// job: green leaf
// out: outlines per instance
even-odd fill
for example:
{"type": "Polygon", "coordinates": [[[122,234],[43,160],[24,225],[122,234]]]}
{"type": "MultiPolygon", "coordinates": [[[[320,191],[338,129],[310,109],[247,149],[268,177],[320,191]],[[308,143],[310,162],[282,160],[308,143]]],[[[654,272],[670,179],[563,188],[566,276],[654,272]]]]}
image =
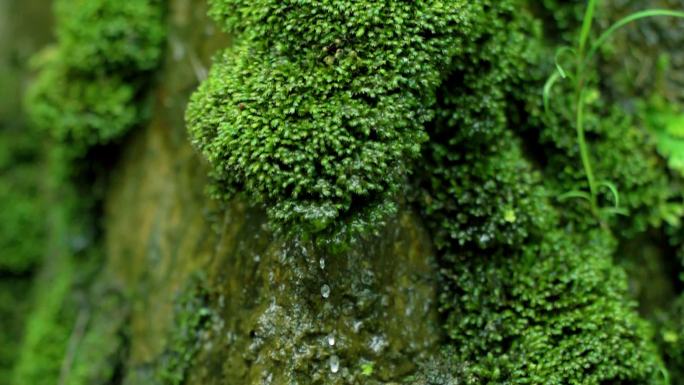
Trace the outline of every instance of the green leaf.
{"type": "Polygon", "coordinates": [[[679,110],[677,106],[668,103],[662,100],[652,100],[647,108],[645,115],[647,128],[652,133],[656,139],[656,147],[660,155],[666,159],[670,168],[684,176],[684,111],[679,110]]]}
{"type": "Polygon", "coordinates": [[[557,199],[561,202],[563,202],[570,199],[584,199],[588,201],[591,201],[591,196],[588,192],[576,190],[572,190],[572,191],[567,192],[558,196],[557,199]]]}
{"type": "Polygon", "coordinates": [[[599,186],[603,186],[609,189],[613,195],[614,199],[614,206],[616,209],[620,207],[620,199],[619,194],[617,188],[612,182],[606,181],[601,181],[600,183],[599,181],[599,186]]]}
{"type": "Polygon", "coordinates": [[[550,113],[550,96],[552,89],[555,84],[562,76],[558,71],[554,71],[554,72],[547,80],[543,88],[543,102],[545,111],[547,114],[550,113]]]}

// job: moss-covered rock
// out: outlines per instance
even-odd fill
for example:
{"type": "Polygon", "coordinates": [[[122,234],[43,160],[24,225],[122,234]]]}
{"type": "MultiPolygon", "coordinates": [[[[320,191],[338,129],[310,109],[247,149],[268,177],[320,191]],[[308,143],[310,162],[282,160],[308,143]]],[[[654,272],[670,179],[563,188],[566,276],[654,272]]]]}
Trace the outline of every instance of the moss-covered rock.
{"type": "MultiPolygon", "coordinates": [[[[62,142],[54,175],[71,175],[69,159],[92,146],[120,139],[126,144],[107,170],[113,183],[104,190],[102,217],[94,218],[86,199],[96,188],[71,188],[51,214],[61,221],[50,232],[57,255],[43,273],[15,378],[18,384],[297,384],[551,384],[666,383],[650,325],[638,316],[624,272],[613,260],[666,222],[675,235],[679,229],[679,177],[670,173],[633,110],[612,106],[614,83],[590,74],[594,86],[587,117],[588,137],[598,176],[616,183],[627,217],[613,217],[601,228],[585,206],[556,197],[584,187],[567,88],[556,87],[549,115],[542,109],[541,90],[558,41],[570,41],[581,18],[582,2],[495,0],[438,2],[306,1],[175,0],[168,2],[169,48],[156,90],[151,122],[125,138],[121,135],[140,120],[145,81],[160,58],[158,2],[58,1],[60,46],[44,56],[45,67],[29,101],[35,117],[44,124],[57,119],[51,132],[62,142]],[[185,114],[193,143],[204,156],[204,162],[187,141],[183,110],[193,89],[204,79],[185,114]],[[204,15],[208,7],[221,28],[235,36],[231,48],[204,15]],[[212,172],[215,201],[205,197],[206,171],[212,172]],[[208,57],[219,46],[222,50],[207,74],[208,57]],[[363,239],[348,245],[349,237],[361,234],[363,239]]],[[[680,371],[678,310],[662,322],[656,338],[673,377],[680,371]]],[[[608,190],[600,198],[601,204],[614,204],[608,190]]]]}
{"type": "MultiPolygon", "coordinates": [[[[439,298],[450,346],[442,360],[427,368],[422,382],[429,383],[441,377],[464,383],[566,383],[589,384],[616,381],[651,383],[661,381],[661,365],[648,324],[637,315],[635,304],[629,299],[625,272],[612,261],[616,241],[593,220],[587,207],[576,208],[578,214],[570,219],[571,205],[553,198],[582,184],[581,163],[559,156],[558,146],[576,154],[577,148],[571,121],[534,121],[541,102],[540,59],[548,49],[540,33],[542,27],[529,16],[498,2],[498,18],[482,21],[484,32],[473,48],[454,61],[454,71],[441,88],[436,119],[428,126],[429,142],[424,151],[424,162],[417,165],[420,185],[416,199],[439,250],[444,282],[439,298]],[[565,183],[565,173],[577,164],[578,179],[565,183]],[[530,133],[529,128],[542,134],[530,133]]],[[[626,141],[623,132],[620,144],[616,135],[605,141],[599,168],[631,182],[620,184],[628,206],[651,210],[667,200],[667,176],[652,149],[639,142],[645,135],[626,141]],[[619,163],[628,156],[620,151],[622,145],[645,155],[619,163]]],[[[618,130],[613,121],[601,121],[607,129],[618,130]]]]}
{"type": "Polygon", "coordinates": [[[211,13],[226,30],[236,35],[237,44],[216,58],[207,81],[202,84],[189,105],[187,119],[193,142],[209,161],[218,180],[217,195],[230,197],[235,190],[244,191],[250,201],[265,204],[276,229],[287,233],[318,234],[325,240],[345,244],[351,236],[367,233],[378,227],[386,216],[394,211],[394,200],[408,171],[407,161],[418,156],[421,144],[425,139],[423,124],[430,119],[436,91],[452,58],[462,52],[465,42],[476,39],[477,32],[472,30],[473,19],[484,15],[488,4],[457,1],[449,2],[431,1],[419,3],[393,2],[314,1],[296,2],[266,1],[255,2],[218,0],[211,2],[211,13]]]}

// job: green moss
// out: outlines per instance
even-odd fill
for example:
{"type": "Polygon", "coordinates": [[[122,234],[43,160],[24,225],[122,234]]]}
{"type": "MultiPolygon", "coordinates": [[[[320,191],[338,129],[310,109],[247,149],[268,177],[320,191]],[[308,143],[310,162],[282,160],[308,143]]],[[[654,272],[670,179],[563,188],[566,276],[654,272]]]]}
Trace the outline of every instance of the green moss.
{"type": "Polygon", "coordinates": [[[539,25],[529,16],[514,17],[513,1],[485,2],[490,10],[481,15],[473,29],[478,32],[472,36],[470,44],[461,56],[454,58],[452,75],[439,88],[438,110],[435,118],[427,127],[431,141],[424,147],[422,160],[416,164],[418,185],[416,199],[433,232],[433,240],[439,249],[463,249],[472,248],[478,252],[502,245],[519,246],[525,239],[533,222],[544,221],[547,214],[541,202],[545,197],[530,185],[539,178],[523,158],[520,148],[511,145],[516,139],[508,127],[509,111],[516,106],[515,98],[524,83],[530,56],[538,49],[535,40],[539,25]]]}
{"type": "MultiPolygon", "coordinates": [[[[641,117],[618,106],[611,107],[609,103],[602,100],[597,90],[593,88],[585,118],[585,125],[596,180],[612,182],[618,190],[620,199],[619,205],[626,215],[614,216],[609,221],[610,227],[616,229],[619,235],[628,238],[644,232],[651,227],[660,227],[665,221],[675,225],[681,207],[681,192],[677,190],[678,179],[669,174],[665,162],[658,154],[653,137],[639,124],[641,117]]],[[[557,196],[586,185],[586,177],[583,171],[573,125],[572,111],[566,108],[572,98],[571,93],[567,88],[558,87],[553,97],[551,114],[544,113],[540,104],[530,108],[532,121],[536,120],[534,132],[539,144],[539,158],[543,160],[545,180],[553,195],[557,196]]],[[[563,204],[565,219],[583,228],[595,226],[595,222],[587,217],[588,204],[581,200],[571,200],[575,205],[563,204]]],[[[605,188],[600,191],[601,207],[613,206],[615,201],[609,189],[605,188]]]]}
{"type": "Polygon", "coordinates": [[[75,324],[77,309],[70,295],[75,275],[73,263],[69,261],[58,265],[43,278],[42,283],[36,287],[36,298],[33,304],[33,309],[27,320],[25,336],[14,373],[13,382],[17,384],[53,385],[58,382],[62,370],[62,366],[67,350],[68,343],[75,324]]]}
{"type": "Polygon", "coordinates": [[[57,0],[55,4],[58,44],[55,49],[44,54],[41,73],[28,95],[27,109],[35,124],[58,140],[72,145],[75,156],[83,155],[88,147],[100,144],[107,144],[123,135],[143,117],[144,105],[140,100],[149,77],[149,71],[155,68],[160,61],[164,36],[164,6],[159,0],[136,0],[123,2],[112,0],[85,1],[79,0],[57,0]]]}
{"type": "Polygon", "coordinates": [[[520,383],[574,383],[589,384],[620,380],[642,383],[658,383],[660,363],[650,339],[650,331],[645,321],[639,319],[631,302],[627,298],[626,278],[623,271],[611,264],[610,247],[600,237],[587,243],[576,241],[559,231],[551,231],[538,243],[532,243],[518,252],[500,252],[487,259],[472,259],[454,258],[447,280],[453,297],[444,297],[443,307],[448,312],[447,329],[461,360],[475,363],[474,371],[478,377],[492,381],[520,383]]]}
{"type": "Polygon", "coordinates": [[[202,336],[212,318],[212,312],[208,305],[208,292],[203,286],[203,278],[195,276],[180,294],[175,303],[174,322],[165,351],[159,359],[158,366],[155,377],[159,384],[168,385],[180,385],[184,383],[188,374],[188,369],[192,367],[196,356],[202,346],[203,340],[202,336]]]}
{"type": "Polygon", "coordinates": [[[433,212],[426,212],[427,223],[448,242],[441,244],[445,286],[441,296],[441,308],[446,317],[446,329],[456,352],[455,362],[470,363],[469,376],[496,383],[599,383],[603,381],[626,380],[647,382],[655,379],[659,364],[646,323],[638,318],[634,305],[628,298],[626,278],[623,271],[611,263],[614,241],[604,234],[570,233],[560,227],[557,214],[547,200],[548,193],[519,151],[519,142],[503,134],[502,143],[493,154],[482,154],[476,146],[468,162],[437,168],[438,173],[461,176],[458,195],[444,194],[440,205],[432,204],[433,212]],[[505,207],[510,207],[510,202],[524,211],[515,214],[516,222],[505,222],[505,207]],[[481,183],[470,183],[474,178],[485,178],[491,186],[484,191],[481,183]],[[473,195],[476,199],[464,203],[454,196],[473,195]],[[499,210],[479,211],[477,203],[486,208],[499,206],[499,210]],[[445,214],[462,207],[467,208],[456,215],[445,214]]]}
{"type": "Polygon", "coordinates": [[[119,137],[138,121],[140,112],[139,108],[135,103],[135,87],[116,78],[99,76],[84,81],[67,76],[68,70],[58,62],[47,67],[33,86],[29,98],[29,110],[37,126],[49,128],[50,134],[58,140],[73,145],[75,154],[84,153],[88,147],[109,142],[119,137]]]}
{"type": "Polygon", "coordinates": [[[138,77],[140,72],[152,70],[157,67],[161,57],[165,35],[164,20],[164,5],[162,0],[132,0],[123,2],[115,0],[58,0],[55,4],[55,11],[58,24],[57,35],[64,65],[73,71],[88,74],[112,75],[138,77]]]}
{"type": "Polygon", "coordinates": [[[447,241],[440,245],[444,282],[440,306],[446,317],[446,329],[455,352],[451,360],[469,366],[464,378],[476,378],[487,383],[572,383],[589,384],[620,380],[648,382],[655,378],[660,364],[650,340],[650,332],[646,323],[638,318],[634,304],[627,299],[626,278],[623,271],[612,264],[613,241],[603,234],[592,236],[568,232],[560,227],[557,214],[547,200],[548,193],[519,151],[519,143],[508,135],[501,135],[502,143],[493,154],[483,154],[475,145],[468,162],[437,168],[439,175],[447,173],[461,177],[453,183],[460,189],[458,194],[445,194],[426,216],[428,224],[447,241]],[[515,208],[523,208],[513,223],[506,223],[505,212],[512,202],[515,208]],[[490,186],[483,190],[481,183],[470,183],[483,177],[490,186]],[[453,198],[469,194],[475,197],[472,202],[453,198]],[[455,215],[449,215],[447,210],[455,210],[466,208],[455,215]],[[501,209],[485,211],[477,207],[501,209]]]}
{"type": "Polygon", "coordinates": [[[226,30],[238,36],[236,45],[217,57],[208,78],[194,95],[187,111],[187,121],[193,142],[211,163],[218,183],[216,195],[229,198],[237,190],[244,192],[252,202],[265,204],[277,230],[295,233],[315,234],[336,241],[367,232],[380,225],[387,214],[394,212],[394,200],[407,174],[407,162],[419,155],[420,145],[425,139],[423,125],[432,115],[435,93],[452,58],[463,50],[464,42],[474,38],[471,28],[473,15],[482,15],[486,6],[465,1],[408,3],[404,2],[301,1],[294,3],[270,0],[258,1],[213,0],[211,4],[212,14],[226,30]]]}
{"type": "MultiPolygon", "coordinates": [[[[574,132],[567,121],[548,126],[534,117],[541,102],[540,61],[548,51],[540,34],[541,26],[524,13],[509,7],[516,2],[496,2],[481,21],[481,34],[467,54],[454,59],[454,71],[441,88],[436,118],[428,127],[430,140],[415,174],[420,176],[416,201],[435,239],[443,272],[443,284],[440,300],[450,347],[444,359],[428,366],[422,383],[430,384],[447,378],[467,382],[504,384],[517,383],[589,384],[619,382],[654,383],[660,380],[660,364],[648,324],[639,318],[628,295],[626,275],[611,259],[617,242],[607,233],[597,227],[586,211],[571,209],[576,202],[558,202],[553,198],[582,184],[581,163],[560,154],[577,154],[574,132]],[[577,177],[568,182],[566,174],[577,171],[577,177]],[[578,214],[568,221],[568,211],[578,214]]],[[[597,161],[602,173],[613,172],[619,177],[626,205],[631,208],[651,209],[665,199],[659,190],[668,181],[652,151],[644,146],[635,128],[629,138],[618,137],[617,119],[601,121],[605,131],[603,141],[592,142],[606,157],[597,161]],[[641,154],[630,160],[627,148],[641,154]]],[[[635,218],[630,226],[641,225],[635,218]]]]}

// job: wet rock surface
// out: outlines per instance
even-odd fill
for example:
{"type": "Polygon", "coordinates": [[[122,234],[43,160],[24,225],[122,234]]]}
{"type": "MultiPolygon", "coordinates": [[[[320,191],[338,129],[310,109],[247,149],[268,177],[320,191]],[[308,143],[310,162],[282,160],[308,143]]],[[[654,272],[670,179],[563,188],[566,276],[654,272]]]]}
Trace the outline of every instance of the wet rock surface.
{"type": "Polygon", "coordinates": [[[206,16],[206,3],[198,0],[177,0],[170,2],[169,17],[171,27],[164,68],[160,72],[150,124],[133,132],[125,143],[122,156],[111,177],[111,184],[105,200],[106,214],[104,225],[108,275],[132,300],[128,337],[128,352],[122,376],[124,384],[152,383],[227,384],[310,384],[383,383],[399,381],[416,370],[417,362],[430,356],[440,337],[437,319],[431,242],[418,218],[405,209],[377,236],[360,243],[342,255],[323,255],[306,242],[276,240],[269,231],[264,213],[237,200],[222,208],[205,195],[207,167],[192,149],[185,134],[183,115],[188,96],[206,74],[212,54],[231,40],[218,32],[206,16]]]}

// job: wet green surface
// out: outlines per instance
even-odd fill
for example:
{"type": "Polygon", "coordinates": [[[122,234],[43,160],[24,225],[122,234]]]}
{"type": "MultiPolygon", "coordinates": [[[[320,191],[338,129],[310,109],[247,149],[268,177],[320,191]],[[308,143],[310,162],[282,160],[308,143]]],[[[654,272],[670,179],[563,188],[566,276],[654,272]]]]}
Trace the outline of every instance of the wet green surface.
{"type": "Polygon", "coordinates": [[[207,17],[203,1],[176,0],[170,8],[171,28],[165,68],[161,72],[155,94],[157,100],[152,122],[132,135],[114,175],[106,201],[106,243],[108,268],[133,299],[130,322],[129,357],[125,365],[124,384],[153,383],[165,378],[187,378],[189,384],[328,384],[399,380],[416,369],[416,362],[429,355],[440,335],[436,320],[434,281],[435,273],[430,261],[432,253],[429,239],[416,217],[404,210],[383,233],[345,254],[333,257],[316,253],[310,245],[275,241],[267,228],[265,213],[236,201],[221,208],[205,196],[206,168],[186,139],[183,115],[187,97],[205,75],[211,54],[229,40],[218,34],[207,17]],[[199,273],[202,277],[202,306],[182,297],[199,273]],[[201,321],[187,317],[187,311],[199,308],[208,315],[201,321]],[[179,337],[178,325],[194,325],[181,332],[189,335],[179,337]]]}

